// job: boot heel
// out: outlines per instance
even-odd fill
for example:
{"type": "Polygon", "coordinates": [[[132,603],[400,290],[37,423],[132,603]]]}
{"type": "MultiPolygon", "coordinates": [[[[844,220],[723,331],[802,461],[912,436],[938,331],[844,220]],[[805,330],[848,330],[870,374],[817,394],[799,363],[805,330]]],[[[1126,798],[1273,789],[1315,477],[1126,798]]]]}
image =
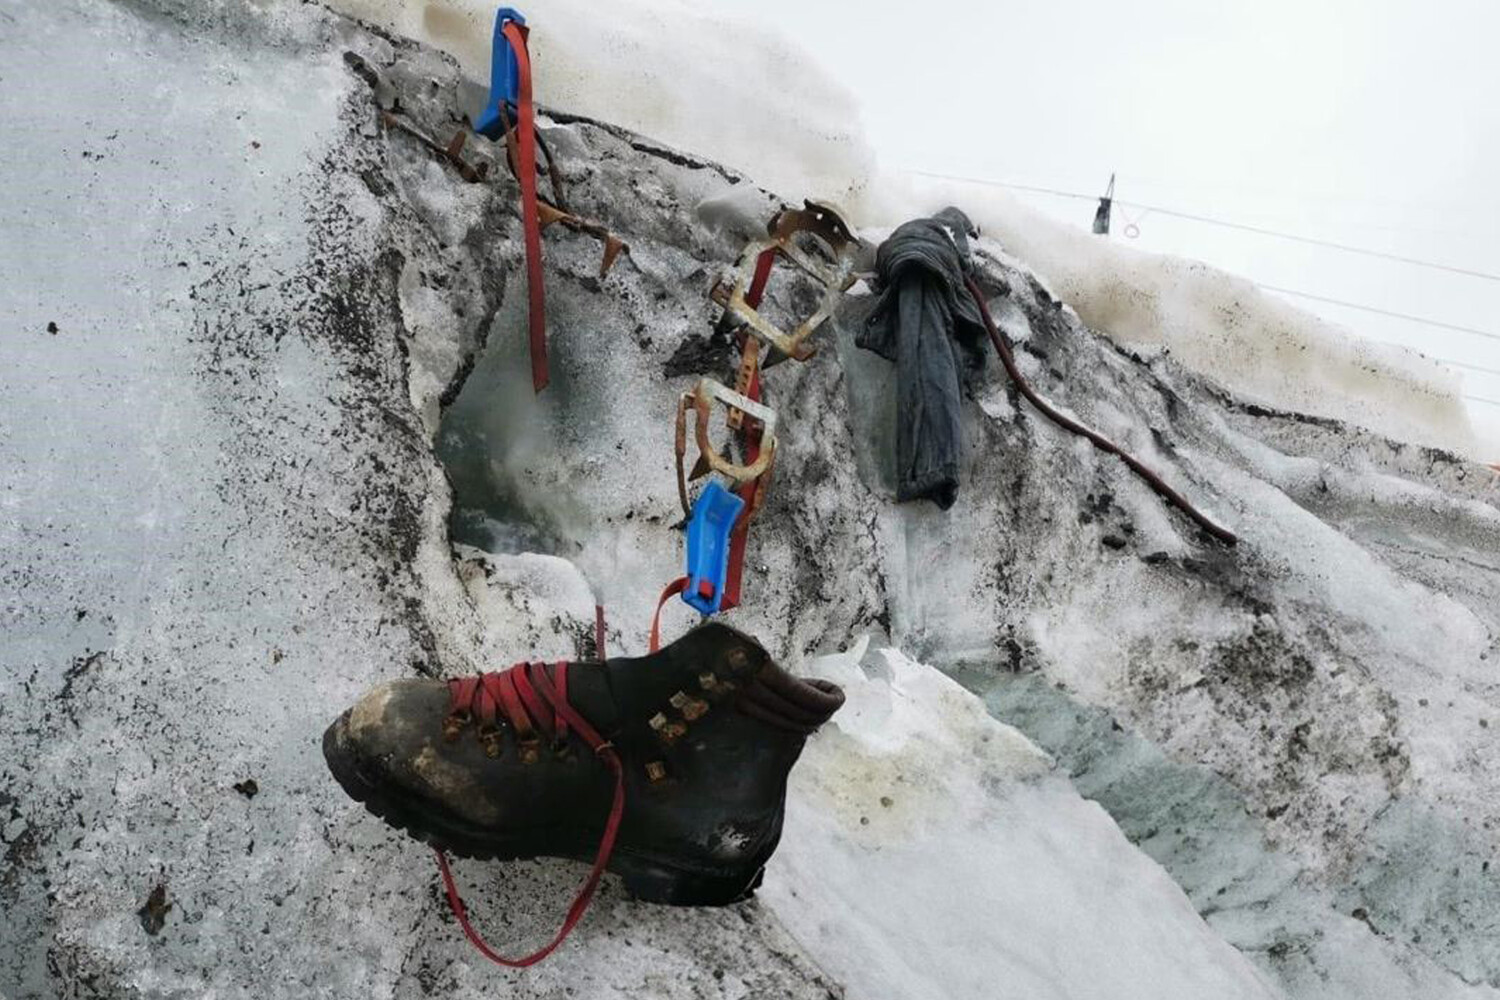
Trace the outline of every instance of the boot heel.
{"type": "Polygon", "coordinates": [[[763,879],[763,868],[757,868],[754,872],[723,876],[694,873],[634,859],[621,858],[619,865],[611,865],[621,877],[625,888],[631,896],[645,902],[678,906],[723,906],[744,900],[752,895],[763,879]]]}

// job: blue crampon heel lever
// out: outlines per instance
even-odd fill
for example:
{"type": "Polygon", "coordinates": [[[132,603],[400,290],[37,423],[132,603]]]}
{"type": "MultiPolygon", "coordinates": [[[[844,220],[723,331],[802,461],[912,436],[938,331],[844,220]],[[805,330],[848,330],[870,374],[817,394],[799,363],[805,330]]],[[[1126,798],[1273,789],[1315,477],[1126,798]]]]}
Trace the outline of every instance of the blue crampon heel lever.
{"type": "Polygon", "coordinates": [[[503,26],[510,20],[523,27],[526,23],[524,16],[514,8],[502,7],[496,12],[492,43],[491,87],[487,103],[474,126],[474,131],[493,141],[503,138],[505,127],[499,110],[502,100],[512,123],[517,120],[517,103],[519,99],[519,67],[509,42],[503,35],[503,26]]]}
{"type": "Polygon", "coordinates": [[[716,482],[711,480],[694,504],[687,528],[687,585],[682,595],[684,601],[704,615],[712,615],[720,609],[723,599],[729,559],[730,537],[745,501],[716,482]]]}

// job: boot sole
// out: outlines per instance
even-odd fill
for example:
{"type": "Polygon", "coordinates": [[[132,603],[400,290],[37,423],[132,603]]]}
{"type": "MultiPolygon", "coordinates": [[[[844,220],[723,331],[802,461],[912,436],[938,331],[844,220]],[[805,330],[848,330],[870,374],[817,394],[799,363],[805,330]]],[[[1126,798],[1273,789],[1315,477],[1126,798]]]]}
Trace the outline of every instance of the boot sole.
{"type": "MultiPolygon", "coordinates": [[[[340,729],[346,724],[347,712],[324,731],[323,754],[333,776],[345,793],[382,821],[433,847],[466,859],[506,861],[539,857],[555,857],[584,862],[592,861],[596,845],[572,845],[566,850],[557,849],[557,838],[545,850],[458,819],[432,803],[391,790],[365,773],[359,757],[340,738],[340,729]]],[[[620,876],[629,895],[646,902],[678,906],[723,906],[746,900],[763,883],[764,861],[751,872],[731,875],[710,874],[678,867],[618,844],[605,870],[620,876]]]]}

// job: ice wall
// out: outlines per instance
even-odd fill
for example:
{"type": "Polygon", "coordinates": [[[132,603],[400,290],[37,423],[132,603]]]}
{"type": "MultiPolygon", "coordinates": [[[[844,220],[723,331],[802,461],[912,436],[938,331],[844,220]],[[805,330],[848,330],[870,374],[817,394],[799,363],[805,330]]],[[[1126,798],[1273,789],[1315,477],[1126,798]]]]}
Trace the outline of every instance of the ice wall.
{"type": "MultiPolygon", "coordinates": [[[[607,599],[612,653],[640,651],[658,587],[681,570],[669,418],[678,391],[732,363],[702,349],[715,312],[704,290],[773,199],[636,137],[583,124],[554,129],[579,206],[629,236],[633,252],[600,282],[597,242],[563,229],[545,237],[554,384],[538,398],[525,385],[524,260],[513,185],[470,185],[410,138],[377,130],[361,66],[377,65],[416,122],[446,128],[457,87],[452,66],[432,52],[360,31],[313,4],[289,6],[279,31],[247,0],[0,0],[1,121],[29,141],[0,146],[0,233],[0,317],[0,750],[0,993],[12,1000],[83,994],[116,997],[803,998],[903,996],[874,977],[934,929],[906,925],[942,904],[1049,958],[1043,928],[1079,945],[1060,977],[1105,970],[1114,995],[1175,995],[1202,969],[1200,996],[1236,995],[1232,945],[1294,1000],[1475,1000],[1500,996],[1500,891],[1492,872],[1500,823],[1498,480],[1490,473],[1339,425],[1266,413],[1228,398],[1173,362],[1132,358],[1078,325],[1019,266],[985,265],[1013,291],[992,303],[1037,388],[1129,445],[1244,537],[1233,554],[1204,543],[1119,464],[1017,407],[993,365],[966,407],[964,487],[952,511],[892,503],[888,363],[851,344],[858,299],[819,336],[820,358],[772,372],[787,444],[754,535],[746,603],[728,616],[796,666],[873,631],[930,663],[1028,679],[1050,699],[989,696],[992,709],[1055,754],[1062,768],[1031,775],[1028,747],[935,673],[898,657],[824,661],[852,690],[851,710],[811,744],[765,900],[707,912],[632,903],[611,878],[566,950],[541,968],[508,975],[480,966],[447,916],[424,850],[366,815],[327,778],[316,740],[330,718],[373,683],[418,673],[454,675],[527,657],[589,655],[595,599],[607,599]],[[450,559],[449,480],[429,450],[436,399],[464,384],[448,411],[485,451],[478,486],[519,553],[450,559]],[[1200,908],[1206,932],[1173,887],[1076,794],[1097,799],[1200,908]],[[902,867],[890,828],[926,835],[935,868],[902,867]],[[1189,783],[1195,774],[1223,783],[1222,810],[1189,783]],[[160,886],[170,904],[157,927],[144,904],[160,886]],[[995,851],[999,870],[964,856],[969,844],[995,851]],[[1035,865],[1055,829],[1073,838],[1035,865]]],[[[459,871],[486,931],[517,945],[548,930],[581,873],[579,864],[540,863],[459,871]]],[[[920,957],[891,975],[949,985],[965,973],[953,957],[924,978],[920,957]]],[[[1021,994],[987,954],[994,989],[948,989],[944,996],[1021,994]]],[[[690,624],[680,603],[665,614],[669,636],[690,624]]],[[[800,295],[791,281],[767,292],[778,308],[800,295]]]]}
{"type": "MultiPolygon", "coordinates": [[[[582,0],[552,0],[529,9],[539,99],[546,105],[606,120],[731,165],[761,184],[790,197],[813,195],[842,202],[860,224],[885,227],[948,203],[963,205],[982,228],[1043,276],[1087,324],[1131,345],[1158,346],[1243,395],[1274,407],[1356,422],[1383,435],[1493,460],[1500,443],[1477,441],[1451,369],[1404,349],[1376,344],[1259,290],[1250,282],[1204,264],[1115,245],[1040,214],[994,188],[926,181],[879,171],[860,124],[858,99],[831,79],[799,44],[776,30],[677,0],[630,0],[603,8],[582,0]]],[[[474,79],[487,79],[494,3],[489,0],[327,0],[330,6],[446,49],[474,79]]]]}

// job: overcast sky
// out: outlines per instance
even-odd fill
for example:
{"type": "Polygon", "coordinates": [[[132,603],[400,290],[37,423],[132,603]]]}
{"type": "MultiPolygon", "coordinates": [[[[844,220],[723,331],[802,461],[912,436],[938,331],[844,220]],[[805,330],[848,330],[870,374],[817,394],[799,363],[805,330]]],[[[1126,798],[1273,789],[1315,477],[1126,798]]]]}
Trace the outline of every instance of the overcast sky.
{"type": "MultiPolygon", "coordinates": [[[[1030,4],[935,0],[917,5],[874,0],[849,5],[786,0],[714,0],[737,14],[778,20],[860,98],[871,140],[885,163],[922,170],[1097,194],[1116,171],[1118,198],[1500,275],[1500,3],[1271,0],[1232,4],[1187,0],[1112,3],[1066,0],[1030,4]]],[[[1303,300],[1298,303],[1375,339],[1407,344],[1439,357],[1500,371],[1500,282],[1392,263],[1125,208],[1114,217],[1117,240],[1127,219],[1137,219],[1141,248],[1204,259],[1266,284],[1494,332],[1494,340],[1303,300]]],[[[1023,193],[1024,200],[1062,218],[1087,226],[1093,209],[1086,201],[1023,193]]],[[[1466,393],[1500,401],[1500,374],[1465,370],[1466,393]]],[[[1477,425],[1500,442],[1500,405],[1470,401],[1477,425]]],[[[786,80],[766,100],[796,100],[796,80],[786,80]]]]}

